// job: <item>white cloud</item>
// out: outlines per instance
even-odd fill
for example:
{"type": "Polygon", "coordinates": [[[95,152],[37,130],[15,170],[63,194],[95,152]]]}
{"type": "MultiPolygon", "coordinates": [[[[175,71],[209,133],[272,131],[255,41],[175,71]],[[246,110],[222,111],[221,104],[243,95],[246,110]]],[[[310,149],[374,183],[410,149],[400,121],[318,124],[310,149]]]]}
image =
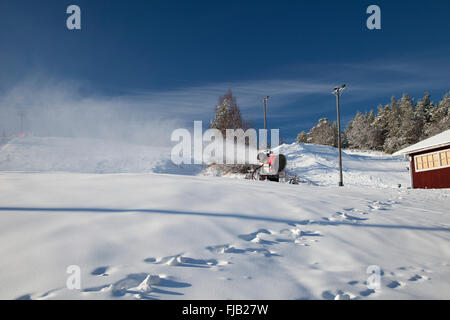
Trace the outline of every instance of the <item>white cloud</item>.
{"type": "Polygon", "coordinates": [[[270,94],[271,119],[282,118],[291,120],[301,110],[302,116],[321,115],[335,108],[331,92],[333,87],[345,79],[348,89],[345,93],[346,105],[353,108],[376,107],[373,105],[366,105],[367,101],[377,100],[381,103],[388,100],[392,94],[397,94],[425,91],[444,87],[448,82],[448,73],[436,74],[435,69],[406,60],[399,63],[392,61],[377,61],[361,63],[319,66],[309,65],[310,70],[317,69],[320,73],[308,72],[300,79],[267,79],[216,83],[161,91],[140,91],[118,96],[106,96],[81,94],[83,88],[78,83],[43,80],[42,76],[34,78],[30,78],[2,95],[0,102],[0,130],[17,131],[19,124],[18,110],[25,110],[27,128],[35,133],[51,135],[88,135],[144,140],[151,136],[157,141],[167,141],[171,131],[178,127],[191,127],[194,120],[202,120],[206,122],[214,117],[214,108],[218,102],[218,98],[231,88],[244,115],[251,120],[258,120],[262,118],[262,98],[270,94]],[[389,77],[380,77],[377,72],[388,73],[389,77]],[[331,70],[325,76],[324,70],[331,70]],[[292,108],[295,103],[299,108],[292,108]]]}

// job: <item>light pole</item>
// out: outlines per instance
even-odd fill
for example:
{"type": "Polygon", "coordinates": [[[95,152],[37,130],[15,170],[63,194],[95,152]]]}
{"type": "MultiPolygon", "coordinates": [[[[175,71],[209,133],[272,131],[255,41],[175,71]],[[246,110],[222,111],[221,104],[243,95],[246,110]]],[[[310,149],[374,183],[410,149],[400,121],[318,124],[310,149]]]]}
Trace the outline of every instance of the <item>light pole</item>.
{"type": "Polygon", "coordinates": [[[264,102],[264,127],[266,135],[266,147],[268,150],[268,136],[267,127],[266,110],[266,106],[267,102],[270,98],[270,96],[266,96],[266,98],[265,96],[263,100],[264,102]]]}
{"type": "Polygon", "coordinates": [[[336,96],[337,100],[337,121],[338,129],[337,127],[338,133],[338,142],[339,162],[339,169],[340,177],[339,186],[342,187],[343,185],[342,161],[341,144],[340,114],[339,105],[339,100],[341,92],[346,88],[345,84],[340,87],[338,87],[334,88],[333,92],[336,96]]]}

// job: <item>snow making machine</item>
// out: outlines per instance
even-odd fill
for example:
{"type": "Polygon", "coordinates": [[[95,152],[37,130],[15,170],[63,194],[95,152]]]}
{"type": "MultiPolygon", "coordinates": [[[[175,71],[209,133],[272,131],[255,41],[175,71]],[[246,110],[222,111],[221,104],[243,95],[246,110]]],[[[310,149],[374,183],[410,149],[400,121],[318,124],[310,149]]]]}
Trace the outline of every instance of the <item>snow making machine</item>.
{"type": "Polygon", "coordinates": [[[275,154],[269,151],[269,152],[265,151],[258,154],[257,158],[260,163],[260,165],[255,168],[252,173],[252,180],[266,180],[278,182],[280,181],[280,176],[286,167],[287,161],[285,156],[281,154],[275,154]]]}

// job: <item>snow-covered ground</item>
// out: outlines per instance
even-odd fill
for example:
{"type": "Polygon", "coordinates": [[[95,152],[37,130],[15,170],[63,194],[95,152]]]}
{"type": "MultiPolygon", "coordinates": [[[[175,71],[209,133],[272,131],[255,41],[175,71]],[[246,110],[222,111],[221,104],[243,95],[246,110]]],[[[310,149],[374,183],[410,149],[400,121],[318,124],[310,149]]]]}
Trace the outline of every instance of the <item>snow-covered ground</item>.
{"type": "MultiPolygon", "coordinates": [[[[405,187],[410,186],[410,180],[408,171],[409,163],[401,157],[393,157],[382,152],[366,151],[365,152],[348,150],[344,150],[342,154],[344,181],[345,185],[375,187],[396,187],[400,184],[405,187]]],[[[286,155],[287,159],[287,170],[310,180],[320,185],[335,185],[339,179],[338,163],[337,159],[338,155],[336,148],[325,146],[293,143],[289,145],[283,145],[278,148],[279,153],[286,155]]]]}
{"type": "MultiPolygon", "coordinates": [[[[288,156],[289,170],[317,183],[296,185],[202,176],[197,168],[171,166],[161,151],[141,146],[122,146],[121,150],[90,148],[90,161],[81,162],[85,152],[75,152],[73,146],[81,142],[49,138],[28,137],[12,140],[0,148],[0,298],[63,299],[330,299],[336,298],[369,299],[450,299],[450,245],[449,190],[410,190],[406,161],[377,153],[344,153],[344,188],[336,187],[337,177],[336,150],[328,147],[295,144],[281,146],[281,151],[288,156]],[[81,267],[81,290],[66,289],[67,269],[71,264],[81,267]],[[381,267],[381,288],[369,290],[364,282],[371,276],[365,272],[372,264],[381,267]],[[60,164],[68,154],[72,160],[71,165],[60,164]],[[110,161],[99,170],[96,163],[110,161]],[[54,158],[53,166],[47,162],[54,158]]],[[[92,142],[86,141],[79,146],[85,148],[92,142]]]]}

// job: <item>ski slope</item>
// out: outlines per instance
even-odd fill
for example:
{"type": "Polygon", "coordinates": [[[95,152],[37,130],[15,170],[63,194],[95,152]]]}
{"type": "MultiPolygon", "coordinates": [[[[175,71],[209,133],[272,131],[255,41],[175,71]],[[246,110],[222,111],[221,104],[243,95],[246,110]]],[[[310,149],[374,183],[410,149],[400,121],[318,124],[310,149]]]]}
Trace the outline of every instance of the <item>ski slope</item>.
{"type": "MultiPolygon", "coordinates": [[[[409,172],[408,171],[409,163],[401,157],[396,157],[380,152],[343,150],[342,155],[344,181],[345,185],[371,187],[398,187],[399,184],[405,187],[410,186],[409,172]]],[[[309,144],[302,144],[295,143],[288,145],[281,145],[276,151],[287,156],[287,171],[298,175],[305,178],[321,186],[334,185],[339,181],[338,153],[336,148],[309,144]]]]}
{"type": "Polygon", "coordinates": [[[0,146],[0,171],[43,172],[101,173],[171,173],[192,175],[197,174],[202,170],[203,166],[176,166],[170,162],[170,147],[140,145],[111,140],[87,138],[45,137],[26,136],[22,138],[14,138],[0,146]]]}
{"type": "MultiPolygon", "coordinates": [[[[211,175],[218,176],[217,172],[211,173],[205,166],[197,165],[174,165],[170,160],[170,148],[140,145],[121,142],[87,138],[38,137],[27,136],[23,138],[15,138],[0,147],[0,171],[43,172],[102,173],[165,173],[187,175],[211,175]]],[[[395,157],[379,152],[357,152],[349,150],[343,150],[343,167],[346,185],[376,187],[396,187],[400,184],[405,187],[410,185],[407,161],[400,157],[395,157]]],[[[324,146],[293,143],[293,144],[279,146],[275,151],[286,155],[288,161],[287,168],[288,172],[299,176],[322,186],[335,185],[339,178],[336,148],[324,146]]],[[[242,177],[237,174],[233,177],[242,177]]]]}
{"type": "Polygon", "coordinates": [[[328,147],[295,144],[281,146],[281,151],[288,156],[289,169],[318,183],[293,185],[205,176],[196,168],[170,166],[164,156],[140,146],[123,146],[120,152],[105,147],[108,152],[91,149],[89,161],[81,162],[83,152],[75,152],[72,145],[80,145],[80,140],[28,137],[0,146],[0,298],[5,299],[450,299],[450,218],[448,214],[449,190],[408,190],[407,162],[383,154],[346,152],[344,156],[344,188],[336,187],[336,151],[328,147]],[[69,290],[66,286],[67,266],[76,265],[81,268],[81,289],[69,290]],[[381,269],[381,287],[370,290],[365,283],[368,279],[367,268],[374,265],[381,269]],[[59,163],[68,153],[73,161],[69,167],[59,163]],[[95,164],[107,159],[112,162],[98,170],[95,164]],[[111,158],[122,164],[115,169],[111,158]],[[54,165],[43,166],[50,159],[54,165]]]}

